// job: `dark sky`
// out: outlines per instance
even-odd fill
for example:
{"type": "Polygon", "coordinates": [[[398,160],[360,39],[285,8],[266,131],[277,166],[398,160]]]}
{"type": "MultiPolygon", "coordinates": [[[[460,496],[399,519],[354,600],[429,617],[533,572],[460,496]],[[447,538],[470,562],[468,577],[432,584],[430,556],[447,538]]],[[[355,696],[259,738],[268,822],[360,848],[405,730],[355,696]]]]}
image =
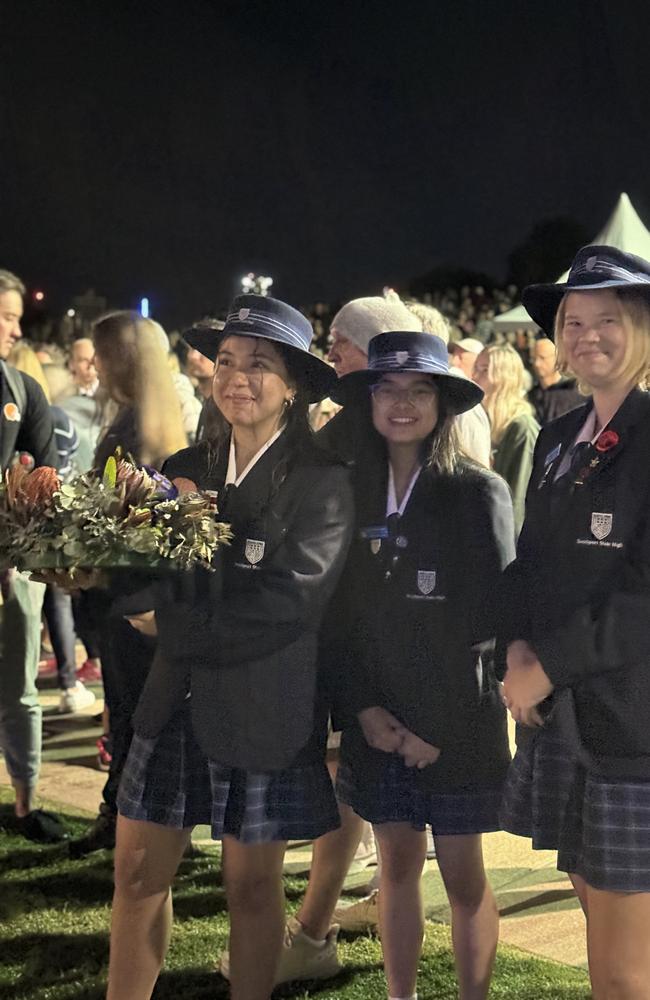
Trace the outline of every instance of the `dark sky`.
{"type": "Polygon", "coordinates": [[[116,306],[133,305],[145,293],[162,319],[190,318],[230,298],[243,272],[257,268],[275,277],[274,293],[296,304],[379,292],[384,284],[404,285],[409,279],[442,262],[482,269],[502,280],[508,252],[542,219],[568,214],[596,234],[624,189],[650,225],[650,5],[636,0],[442,0],[329,3],[325,0],[135,2],[6,0],[0,3],[0,182],[1,186],[0,265],[11,268],[61,302],[92,284],[116,306]]]}

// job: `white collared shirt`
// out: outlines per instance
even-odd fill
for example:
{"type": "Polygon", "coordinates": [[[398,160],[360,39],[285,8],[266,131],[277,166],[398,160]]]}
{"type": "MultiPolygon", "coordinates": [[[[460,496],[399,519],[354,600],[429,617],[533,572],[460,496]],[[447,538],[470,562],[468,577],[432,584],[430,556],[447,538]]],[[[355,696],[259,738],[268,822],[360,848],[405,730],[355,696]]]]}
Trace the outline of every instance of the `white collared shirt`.
{"type": "Polygon", "coordinates": [[[234,438],[231,434],[228,465],[226,476],[225,485],[234,485],[238,487],[267,450],[271,447],[283,432],[285,428],[282,427],[266,442],[252,458],[239,476],[237,476],[236,469],[236,459],[234,438]]]}
{"type": "Polygon", "coordinates": [[[421,465],[417,467],[413,474],[400,504],[397,504],[394,475],[392,466],[389,460],[389,470],[386,517],[396,513],[401,517],[408,503],[413,489],[422,469],[421,465]]]}
{"type": "Polygon", "coordinates": [[[588,442],[594,445],[608,424],[596,431],[596,411],[592,408],[585,421],[580,431],[571,445],[565,453],[557,469],[554,478],[554,482],[569,471],[575,450],[577,445],[581,443],[588,442]]]}

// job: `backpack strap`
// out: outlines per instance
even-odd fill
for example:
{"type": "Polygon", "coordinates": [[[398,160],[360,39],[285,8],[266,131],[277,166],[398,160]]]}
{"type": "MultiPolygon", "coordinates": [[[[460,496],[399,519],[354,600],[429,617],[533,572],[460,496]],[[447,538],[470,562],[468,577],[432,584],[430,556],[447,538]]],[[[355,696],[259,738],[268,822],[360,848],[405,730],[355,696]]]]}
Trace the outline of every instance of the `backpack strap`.
{"type": "Polygon", "coordinates": [[[27,407],[27,391],[20,372],[11,366],[7,365],[4,361],[0,361],[0,368],[2,372],[2,376],[6,381],[17,405],[22,414],[25,412],[27,407]]]}

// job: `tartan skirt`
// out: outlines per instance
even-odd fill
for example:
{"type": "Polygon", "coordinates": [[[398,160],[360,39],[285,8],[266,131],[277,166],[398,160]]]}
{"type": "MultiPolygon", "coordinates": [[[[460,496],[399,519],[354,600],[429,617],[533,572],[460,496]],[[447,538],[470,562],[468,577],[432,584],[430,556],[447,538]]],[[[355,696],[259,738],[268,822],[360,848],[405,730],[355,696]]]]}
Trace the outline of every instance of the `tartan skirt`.
{"type": "Polygon", "coordinates": [[[118,811],[127,818],[147,821],[179,829],[208,824],[215,841],[228,834],[243,843],[314,839],[338,827],[340,820],[331,780],[324,761],[274,772],[257,773],[223,766],[205,756],[194,737],[188,708],[176,713],[158,736],[152,739],[134,736],[118,793],[118,811]]]}
{"type": "Polygon", "coordinates": [[[386,753],[380,774],[368,781],[362,767],[344,758],[339,765],[336,784],[337,797],[370,823],[407,822],[415,829],[424,830],[428,824],[435,836],[464,835],[492,832],[499,829],[498,812],[502,794],[502,786],[478,791],[429,792],[420,787],[417,769],[407,767],[399,755],[386,753]]]}
{"type": "Polygon", "coordinates": [[[593,888],[614,892],[650,892],[650,781],[627,781],[605,777],[587,771],[556,733],[542,729],[530,743],[516,752],[507,781],[501,816],[503,827],[510,832],[532,838],[534,848],[558,851],[557,867],[561,871],[578,874],[593,888]]]}

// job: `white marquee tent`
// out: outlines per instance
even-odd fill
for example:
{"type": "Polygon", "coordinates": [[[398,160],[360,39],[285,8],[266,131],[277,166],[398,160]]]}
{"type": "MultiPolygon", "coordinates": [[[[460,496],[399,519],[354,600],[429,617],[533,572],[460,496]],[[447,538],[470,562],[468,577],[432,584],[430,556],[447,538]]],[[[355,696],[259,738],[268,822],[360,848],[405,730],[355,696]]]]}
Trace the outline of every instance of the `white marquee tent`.
{"type": "MultiPolygon", "coordinates": [[[[650,233],[639,217],[626,193],[622,193],[613,212],[605,226],[592,242],[598,245],[609,245],[650,260],[650,233]]],[[[494,323],[496,329],[502,332],[517,329],[537,329],[537,325],[528,314],[522,304],[495,318],[494,323]]],[[[568,275],[568,270],[557,279],[558,282],[565,282],[568,275]]]]}

